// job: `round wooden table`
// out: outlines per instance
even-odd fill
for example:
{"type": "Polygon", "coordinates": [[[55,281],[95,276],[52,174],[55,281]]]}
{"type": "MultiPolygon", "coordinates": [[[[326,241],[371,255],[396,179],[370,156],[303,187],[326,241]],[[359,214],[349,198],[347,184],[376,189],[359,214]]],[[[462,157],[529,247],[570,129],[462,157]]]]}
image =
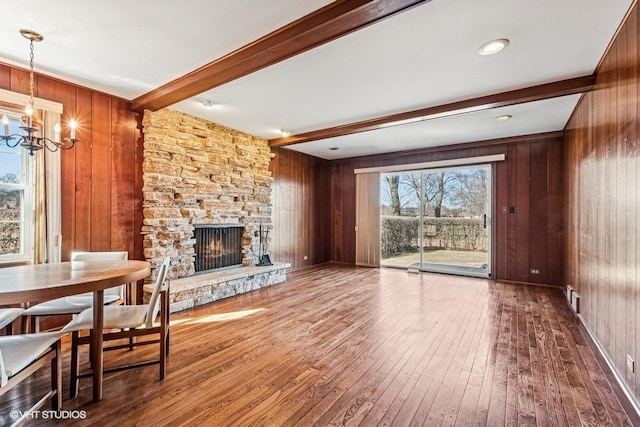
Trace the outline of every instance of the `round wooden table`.
{"type": "MultiPolygon", "coordinates": [[[[103,331],[103,319],[104,289],[138,281],[150,275],[150,263],[142,261],[129,260],[131,261],[79,261],[0,268],[0,305],[12,305],[33,302],[40,302],[67,296],[93,291],[94,307],[101,308],[93,310],[94,317],[93,322],[94,330],[103,331]]],[[[99,401],[102,397],[103,359],[103,346],[102,333],[92,333],[93,387],[93,401],[99,401]]]]}

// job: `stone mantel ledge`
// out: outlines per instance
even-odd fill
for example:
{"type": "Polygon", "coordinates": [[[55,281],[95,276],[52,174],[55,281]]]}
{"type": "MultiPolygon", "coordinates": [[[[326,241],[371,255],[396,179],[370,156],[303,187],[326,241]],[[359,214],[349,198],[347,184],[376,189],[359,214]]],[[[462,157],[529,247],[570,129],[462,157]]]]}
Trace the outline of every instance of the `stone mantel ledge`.
{"type": "MultiPolygon", "coordinates": [[[[275,262],[270,266],[248,266],[178,278],[169,280],[170,289],[170,312],[176,312],[191,308],[225,298],[280,283],[286,281],[286,271],[291,267],[290,263],[275,262]]],[[[154,283],[144,285],[145,303],[149,297],[153,290],[154,283]]]]}

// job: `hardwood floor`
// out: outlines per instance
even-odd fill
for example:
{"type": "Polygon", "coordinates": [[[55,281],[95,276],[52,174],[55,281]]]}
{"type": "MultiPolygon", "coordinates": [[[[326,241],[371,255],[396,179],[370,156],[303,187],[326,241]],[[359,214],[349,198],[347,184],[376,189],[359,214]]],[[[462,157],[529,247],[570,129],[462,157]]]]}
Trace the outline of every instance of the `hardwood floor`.
{"type": "MultiPolygon", "coordinates": [[[[157,366],[105,375],[104,398],[98,405],[91,402],[90,380],[82,380],[78,399],[68,400],[68,340],[64,341],[65,410],[86,410],[86,419],[67,421],[64,425],[209,425],[213,426],[284,425],[398,425],[492,425],[632,425],[569,312],[559,289],[499,283],[479,279],[430,274],[409,274],[403,270],[358,268],[344,265],[325,265],[292,273],[286,283],[172,315],[172,339],[166,379],[159,383],[157,366]]],[[[0,423],[12,407],[47,384],[48,375],[44,372],[1,404],[0,423]]],[[[157,350],[152,346],[106,354],[105,366],[136,356],[152,358],[157,350]]]]}

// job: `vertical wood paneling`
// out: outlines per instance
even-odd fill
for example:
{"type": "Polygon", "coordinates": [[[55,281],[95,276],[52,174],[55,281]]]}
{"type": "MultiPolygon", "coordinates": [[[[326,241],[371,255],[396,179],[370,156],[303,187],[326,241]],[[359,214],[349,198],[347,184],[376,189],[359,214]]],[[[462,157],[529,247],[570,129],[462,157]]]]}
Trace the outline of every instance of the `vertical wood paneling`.
{"type": "MultiPolygon", "coordinates": [[[[625,90],[627,94],[626,139],[627,183],[627,195],[629,199],[626,205],[627,242],[625,287],[626,291],[625,299],[626,303],[625,310],[627,319],[625,348],[635,349],[634,354],[640,354],[640,340],[636,340],[636,335],[639,330],[638,324],[640,320],[639,304],[640,292],[635,291],[638,284],[638,266],[640,258],[638,251],[638,243],[640,239],[640,228],[638,224],[638,181],[640,177],[638,173],[638,89],[639,55],[638,30],[638,13],[630,14],[627,24],[628,28],[626,33],[627,45],[627,85],[625,90]]],[[[638,381],[629,380],[629,387],[637,394],[640,390],[638,381]]]]}
{"type": "Polygon", "coordinates": [[[330,216],[332,223],[332,237],[331,260],[338,262],[355,263],[355,246],[353,253],[348,252],[347,247],[351,241],[355,241],[355,231],[351,232],[345,231],[344,216],[343,211],[352,212],[355,218],[355,201],[344,196],[342,191],[343,185],[343,180],[352,178],[356,181],[352,171],[348,167],[345,169],[343,164],[337,165],[332,164],[331,179],[331,212],[330,216]]]}
{"type": "Polygon", "coordinates": [[[0,88],[7,90],[10,90],[11,86],[11,69],[7,66],[0,64],[0,88]]]}
{"type": "MultiPolygon", "coordinates": [[[[563,198],[563,195],[556,190],[559,188],[564,188],[565,182],[564,175],[561,167],[548,167],[552,165],[556,166],[562,163],[563,159],[562,143],[558,142],[547,145],[547,154],[546,165],[547,171],[545,192],[547,208],[545,215],[547,229],[541,231],[541,235],[545,235],[548,239],[547,244],[548,250],[543,251],[537,255],[541,257],[546,256],[546,268],[541,273],[546,276],[541,278],[544,282],[548,283],[550,277],[560,278],[564,277],[562,257],[558,254],[563,254],[564,246],[564,231],[566,228],[566,224],[564,220],[566,216],[566,203],[563,198]]],[[[539,245],[534,244],[532,248],[539,248],[539,245]]]]}
{"type": "Polygon", "coordinates": [[[625,327],[627,323],[627,314],[625,310],[626,290],[626,251],[627,243],[626,234],[627,228],[626,221],[627,205],[625,200],[627,191],[627,182],[626,177],[627,173],[626,154],[626,125],[627,119],[626,115],[627,105],[624,94],[627,81],[626,56],[627,46],[626,35],[617,39],[615,44],[616,62],[612,75],[615,82],[615,99],[621,101],[613,103],[616,114],[614,125],[615,138],[613,148],[613,155],[615,167],[614,177],[616,184],[615,200],[613,213],[615,224],[615,240],[612,244],[612,249],[615,253],[614,270],[616,275],[615,286],[615,293],[616,297],[611,316],[614,323],[614,343],[616,364],[623,366],[626,362],[626,334],[625,327]]]}
{"type": "MultiPolygon", "coordinates": [[[[78,135],[79,141],[74,149],[62,153],[61,173],[62,197],[61,204],[62,220],[62,260],[68,260],[71,250],[128,250],[132,258],[142,259],[141,218],[142,189],[141,170],[142,163],[140,134],[136,127],[136,119],[129,102],[52,78],[36,75],[34,91],[37,96],[63,104],[63,131],[70,118],[76,118],[79,124],[78,135]]],[[[21,93],[29,93],[29,72],[0,63],[0,88],[21,93]]]]}
{"type": "Polygon", "coordinates": [[[135,251],[134,240],[130,237],[136,234],[135,221],[135,216],[131,214],[135,209],[136,182],[135,177],[136,145],[131,141],[135,141],[136,125],[134,113],[130,111],[128,103],[121,100],[112,100],[111,105],[112,160],[111,165],[111,230],[119,230],[118,234],[111,232],[111,250],[128,250],[129,256],[133,258],[135,251]],[[128,143],[118,143],[118,141],[128,141],[128,143]]]}
{"type": "Polygon", "coordinates": [[[77,136],[80,141],[74,149],[76,157],[75,194],[76,226],[73,246],[73,250],[86,251],[91,251],[91,218],[93,196],[92,191],[92,173],[93,161],[92,144],[91,134],[92,136],[91,92],[87,90],[78,88],[76,95],[76,109],[78,114],[83,114],[78,119],[78,125],[77,136]]]}
{"type": "Polygon", "coordinates": [[[500,153],[505,153],[506,161],[496,164],[494,190],[496,208],[494,214],[495,240],[495,279],[552,284],[561,284],[563,277],[562,251],[563,225],[560,212],[554,212],[553,229],[549,225],[549,209],[557,209],[561,203],[563,190],[560,182],[550,182],[551,177],[558,177],[548,172],[561,169],[562,155],[549,155],[560,152],[561,139],[531,136],[530,140],[523,138],[515,142],[488,141],[484,143],[476,143],[473,147],[438,151],[418,151],[396,155],[374,156],[330,162],[332,238],[331,258],[335,262],[355,263],[355,182],[354,169],[395,164],[422,162],[500,153]],[[529,274],[531,268],[540,268],[541,275],[529,274]],[[509,213],[510,206],[515,209],[515,213],[509,213]],[[549,258],[555,261],[551,268],[549,258]],[[550,207],[549,200],[556,200],[550,207]]]}
{"type": "Polygon", "coordinates": [[[92,93],[92,120],[91,139],[92,153],[91,190],[92,194],[91,211],[91,251],[111,251],[111,207],[112,203],[111,196],[112,173],[111,102],[110,97],[96,93],[92,93]],[[100,180],[95,179],[100,176],[100,180]]]}
{"type": "MultiPolygon", "coordinates": [[[[492,191],[495,202],[493,218],[494,228],[494,253],[497,252],[496,248],[504,248],[507,242],[508,225],[506,219],[508,207],[508,192],[503,190],[498,192],[496,182],[502,182],[504,187],[508,181],[508,170],[507,166],[509,157],[507,157],[507,162],[501,162],[495,165],[493,177],[494,178],[492,191]]],[[[503,256],[495,257],[493,263],[495,267],[494,273],[496,277],[508,277],[508,261],[503,251],[503,256]]]]}
{"type": "MultiPolygon", "coordinates": [[[[527,270],[525,272],[527,279],[526,281],[530,281],[529,276],[529,268],[540,269],[538,280],[544,283],[548,282],[549,267],[547,261],[547,253],[549,249],[548,245],[552,240],[550,233],[555,230],[548,230],[548,225],[550,214],[548,209],[549,201],[548,193],[549,189],[548,186],[539,185],[533,186],[529,189],[530,194],[527,199],[533,201],[529,205],[529,230],[531,234],[531,241],[535,242],[542,236],[547,236],[547,245],[539,244],[528,245],[529,257],[529,261],[525,267],[527,270]]],[[[530,145],[529,158],[529,168],[531,181],[536,182],[548,182],[548,162],[549,144],[534,143],[530,145]]]]}
{"type": "MultiPolygon", "coordinates": [[[[30,83],[29,72],[19,69],[11,68],[11,86],[10,90],[17,92],[28,94],[29,92],[30,83]]],[[[37,96],[37,86],[34,86],[34,95],[37,96]]],[[[37,81],[37,76],[34,82],[34,85],[37,81]]]]}
{"type": "Polygon", "coordinates": [[[275,156],[271,162],[270,169],[274,178],[272,197],[273,206],[272,210],[273,228],[271,246],[272,260],[291,263],[294,270],[330,260],[327,252],[328,244],[327,231],[329,227],[328,207],[329,203],[327,187],[328,181],[326,173],[328,162],[310,156],[285,149],[274,149],[275,156]]]}
{"type": "Polygon", "coordinates": [[[509,146],[507,149],[506,165],[507,173],[505,181],[498,181],[495,185],[498,192],[506,192],[506,205],[509,209],[514,208],[515,212],[506,212],[501,208],[502,215],[497,217],[496,220],[506,222],[506,235],[502,238],[498,237],[498,241],[503,246],[497,245],[495,251],[496,257],[500,258],[499,254],[506,259],[506,275],[497,277],[510,278],[518,281],[517,266],[518,247],[517,242],[518,238],[517,231],[517,226],[520,208],[517,204],[517,191],[518,187],[517,176],[517,165],[518,151],[516,146],[509,146]]]}
{"type": "Polygon", "coordinates": [[[640,315],[637,309],[640,302],[640,292],[638,280],[638,241],[640,237],[638,229],[638,177],[637,165],[639,88],[638,83],[638,8],[634,7],[596,72],[597,89],[582,99],[568,124],[565,139],[567,218],[568,225],[565,251],[567,266],[567,282],[572,284],[582,297],[583,317],[587,326],[596,336],[619,375],[638,400],[640,392],[638,375],[627,368],[627,355],[638,363],[640,356],[640,315]]]}
{"type": "Polygon", "coordinates": [[[516,270],[514,279],[518,281],[528,282],[530,277],[529,271],[530,261],[530,252],[529,248],[530,242],[530,201],[529,203],[531,186],[530,177],[530,148],[531,144],[518,144],[516,148],[517,156],[515,163],[516,171],[515,175],[516,199],[516,226],[514,238],[512,244],[515,248],[516,253],[515,264],[516,270]]]}
{"type": "MultiPolygon", "coordinates": [[[[76,158],[77,148],[64,152],[61,158],[61,200],[63,216],[62,227],[62,260],[68,260],[75,246],[76,212],[75,182],[76,170],[76,158]]],[[[76,116],[76,89],[69,86],[69,93],[62,100],[64,106],[63,121],[64,125],[68,124],[70,119],[76,116]]]]}

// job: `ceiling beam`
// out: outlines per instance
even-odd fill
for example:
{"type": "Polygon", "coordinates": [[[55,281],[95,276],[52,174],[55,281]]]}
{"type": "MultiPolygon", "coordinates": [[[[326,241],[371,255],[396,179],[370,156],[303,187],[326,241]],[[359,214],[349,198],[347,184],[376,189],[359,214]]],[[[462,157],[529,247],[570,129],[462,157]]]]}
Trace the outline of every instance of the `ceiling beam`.
{"type": "Polygon", "coordinates": [[[156,110],[166,107],[247,75],[331,41],[413,7],[432,0],[337,0],[245,46],[149,92],[133,100],[132,105],[134,110],[141,111],[145,109],[156,110]]]}
{"type": "Polygon", "coordinates": [[[595,75],[584,76],[480,97],[401,113],[394,114],[358,122],[336,126],[269,140],[269,146],[274,147],[281,147],[378,129],[432,119],[448,117],[456,115],[542,100],[568,95],[586,92],[592,89],[595,84],[595,75]]]}

